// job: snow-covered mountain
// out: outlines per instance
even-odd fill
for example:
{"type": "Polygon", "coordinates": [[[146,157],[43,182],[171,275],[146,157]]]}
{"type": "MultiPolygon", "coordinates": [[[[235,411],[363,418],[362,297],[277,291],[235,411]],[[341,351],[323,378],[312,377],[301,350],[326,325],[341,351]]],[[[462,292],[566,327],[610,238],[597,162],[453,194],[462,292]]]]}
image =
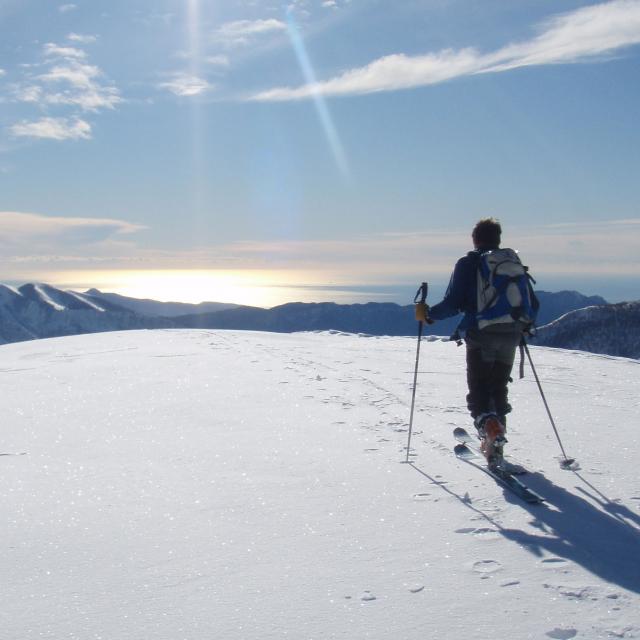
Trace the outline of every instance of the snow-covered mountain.
{"type": "Polygon", "coordinates": [[[540,307],[537,318],[537,324],[540,326],[550,323],[568,312],[590,306],[603,305],[608,304],[606,300],[600,296],[586,296],[578,292],[569,290],[565,290],[557,292],[550,292],[538,290],[535,292],[540,303],[540,307]]]}
{"type": "Polygon", "coordinates": [[[546,346],[580,350],[596,353],[633,358],[640,358],[640,301],[594,306],[570,312],[551,323],[539,328],[534,343],[546,346]]]}
{"type": "Polygon", "coordinates": [[[145,328],[157,328],[171,326],[170,322],[163,319],[142,316],[108,301],[96,299],[89,295],[68,291],[64,291],[45,284],[26,284],[18,288],[0,285],[0,344],[30,339],[106,331],[145,328]]]}
{"type": "Polygon", "coordinates": [[[2,419],[0,500],[3,508],[0,637],[7,640],[111,639],[124,640],[307,640],[487,640],[601,640],[640,638],[640,502],[637,361],[532,346],[531,351],[566,450],[583,468],[574,472],[559,469],[559,451],[532,375],[512,384],[508,453],[531,471],[522,479],[547,499],[545,505],[525,505],[481,471],[453,456],[453,427],[467,426],[464,352],[453,344],[427,338],[421,347],[410,465],[405,463],[416,339],[309,333],[287,334],[208,330],[164,330],[109,333],[49,339],[1,346],[2,419]]]}

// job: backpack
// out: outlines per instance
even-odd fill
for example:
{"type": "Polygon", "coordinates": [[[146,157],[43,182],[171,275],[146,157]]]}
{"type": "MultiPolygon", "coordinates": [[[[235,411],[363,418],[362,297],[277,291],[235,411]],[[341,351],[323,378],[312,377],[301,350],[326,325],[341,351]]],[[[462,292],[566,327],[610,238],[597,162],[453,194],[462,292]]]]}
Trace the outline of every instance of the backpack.
{"type": "Polygon", "coordinates": [[[534,324],[539,305],[531,284],[536,282],[528,273],[528,267],[523,265],[515,250],[508,248],[500,248],[480,254],[477,272],[477,322],[480,329],[495,324],[510,323],[520,321],[527,330],[534,324]]]}

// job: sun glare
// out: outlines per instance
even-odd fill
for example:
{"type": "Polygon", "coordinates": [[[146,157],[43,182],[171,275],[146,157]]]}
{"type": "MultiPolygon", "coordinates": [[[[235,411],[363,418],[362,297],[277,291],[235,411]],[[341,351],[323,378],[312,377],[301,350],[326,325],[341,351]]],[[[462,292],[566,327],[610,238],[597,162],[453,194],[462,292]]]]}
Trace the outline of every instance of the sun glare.
{"type": "Polygon", "coordinates": [[[317,292],[314,287],[320,285],[318,278],[301,272],[256,270],[238,270],[234,271],[214,270],[123,270],[117,271],[66,272],[50,274],[48,280],[51,284],[80,291],[93,288],[130,297],[179,302],[197,303],[205,301],[223,302],[262,307],[270,307],[287,302],[297,301],[304,302],[317,301],[317,292]]]}

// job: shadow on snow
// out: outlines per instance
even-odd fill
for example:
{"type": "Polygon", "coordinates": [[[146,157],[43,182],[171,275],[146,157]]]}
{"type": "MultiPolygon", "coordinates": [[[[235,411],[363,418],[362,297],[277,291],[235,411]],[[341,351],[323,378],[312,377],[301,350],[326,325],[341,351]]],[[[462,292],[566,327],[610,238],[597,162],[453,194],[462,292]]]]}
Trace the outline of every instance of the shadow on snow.
{"type": "Polygon", "coordinates": [[[595,501],[597,506],[580,496],[556,485],[539,473],[531,473],[526,476],[526,484],[544,497],[546,502],[542,504],[527,504],[503,487],[505,500],[518,505],[529,512],[533,518],[530,523],[532,531],[505,528],[480,509],[474,506],[468,495],[459,495],[412,463],[413,468],[444,491],[487,520],[506,538],[519,544],[538,557],[542,556],[544,551],[575,563],[603,579],[635,593],[640,593],[640,516],[625,506],[608,498],[577,472],[571,472],[579,481],[587,485],[588,490],[576,485],[577,491],[595,501]]]}

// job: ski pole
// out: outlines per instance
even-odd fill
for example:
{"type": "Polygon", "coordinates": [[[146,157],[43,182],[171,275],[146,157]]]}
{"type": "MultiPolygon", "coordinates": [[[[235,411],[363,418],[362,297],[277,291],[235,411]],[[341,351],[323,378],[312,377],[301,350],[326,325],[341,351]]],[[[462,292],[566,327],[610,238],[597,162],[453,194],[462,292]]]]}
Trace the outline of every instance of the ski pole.
{"type": "Polygon", "coordinates": [[[564,460],[560,464],[561,468],[566,469],[571,469],[575,462],[576,462],[574,458],[568,458],[568,457],[565,451],[556,426],[550,410],[537,373],[531,357],[531,355],[527,343],[523,335],[522,340],[522,344],[526,353],[535,379],[545,407],[563,456],[564,456],[564,460]]]}
{"type": "MultiPolygon", "coordinates": [[[[408,438],[405,463],[409,463],[410,446],[412,434],[412,429],[415,401],[417,382],[419,358],[422,333],[423,329],[423,320],[418,320],[418,335],[415,366],[413,383],[411,407],[409,425],[408,438]]],[[[416,293],[414,299],[414,303],[425,304],[428,290],[428,282],[423,282],[416,293]]]]}

